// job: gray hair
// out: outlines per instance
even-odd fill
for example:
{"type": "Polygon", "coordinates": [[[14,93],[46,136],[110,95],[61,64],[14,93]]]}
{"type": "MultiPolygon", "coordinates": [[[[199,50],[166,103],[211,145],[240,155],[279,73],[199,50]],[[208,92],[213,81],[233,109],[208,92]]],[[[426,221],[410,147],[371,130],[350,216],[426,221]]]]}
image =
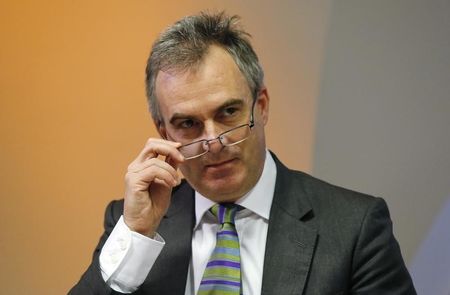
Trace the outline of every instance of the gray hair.
{"type": "Polygon", "coordinates": [[[254,102],[263,85],[264,73],[257,56],[251,45],[249,40],[250,34],[242,30],[238,25],[240,18],[236,15],[229,17],[223,12],[212,14],[205,12],[199,14],[185,17],[166,29],[154,43],[147,63],[146,72],[146,87],[147,97],[151,114],[155,122],[161,122],[162,120],[155,92],[155,82],[159,71],[165,71],[174,70],[180,72],[185,71],[200,63],[207,52],[210,45],[217,45],[221,47],[229,53],[246,79],[253,96],[254,102]]]}

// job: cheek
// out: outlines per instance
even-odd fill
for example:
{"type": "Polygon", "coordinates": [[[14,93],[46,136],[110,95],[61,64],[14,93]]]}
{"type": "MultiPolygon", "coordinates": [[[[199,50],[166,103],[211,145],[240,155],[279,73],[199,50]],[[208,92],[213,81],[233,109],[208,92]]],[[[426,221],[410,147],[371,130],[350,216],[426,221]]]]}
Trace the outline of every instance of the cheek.
{"type": "Polygon", "coordinates": [[[260,125],[256,125],[258,126],[255,126],[254,135],[255,139],[254,141],[257,149],[258,148],[265,148],[265,136],[264,127],[260,125]]]}
{"type": "Polygon", "coordinates": [[[259,149],[264,148],[264,134],[258,126],[255,126],[254,130],[252,131],[252,135],[250,136],[246,142],[245,150],[250,152],[253,155],[258,152],[259,149]]]}
{"type": "Polygon", "coordinates": [[[188,160],[187,162],[179,166],[179,169],[185,178],[189,180],[195,178],[195,175],[200,173],[200,167],[198,163],[193,160],[188,160]]]}

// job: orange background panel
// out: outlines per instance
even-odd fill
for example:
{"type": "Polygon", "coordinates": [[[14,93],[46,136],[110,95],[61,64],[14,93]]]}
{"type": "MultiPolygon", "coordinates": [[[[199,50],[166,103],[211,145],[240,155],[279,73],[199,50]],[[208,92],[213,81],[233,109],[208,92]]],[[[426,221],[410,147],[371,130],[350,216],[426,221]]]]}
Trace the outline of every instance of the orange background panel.
{"type": "Polygon", "coordinates": [[[162,29],[184,15],[194,13],[205,8],[225,8],[231,14],[242,15],[244,25],[254,36],[254,42],[266,71],[267,82],[272,101],[268,137],[268,143],[285,162],[296,168],[310,169],[314,119],[314,100],[318,86],[318,71],[321,51],[325,1],[312,5],[302,4],[307,11],[301,21],[312,26],[292,27],[293,18],[288,17],[301,11],[299,3],[292,12],[292,5],[282,4],[273,7],[270,1],[249,1],[245,5],[235,0],[227,3],[204,1],[188,2],[130,1],[1,1],[0,6],[0,225],[0,282],[2,294],[64,294],[79,278],[90,262],[92,252],[101,233],[104,208],[111,199],[122,198],[124,173],[128,164],[138,153],[148,137],[157,136],[147,111],[144,84],[144,68],[151,44],[162,29]],[[283,26],[298,33],[294,38],[281,30],[276,26],[283,26]],[[296,56],[298,51],[306,51],[304,59],[288,60],[289,56],[296,56]],[[292,133],[293,143],[289,139],[287,133],[292,133]],[[314,34],[307,34],[308,30],[313,30],[314,34]],[[300,74],[306,70],[310,75],[300,74]]]}

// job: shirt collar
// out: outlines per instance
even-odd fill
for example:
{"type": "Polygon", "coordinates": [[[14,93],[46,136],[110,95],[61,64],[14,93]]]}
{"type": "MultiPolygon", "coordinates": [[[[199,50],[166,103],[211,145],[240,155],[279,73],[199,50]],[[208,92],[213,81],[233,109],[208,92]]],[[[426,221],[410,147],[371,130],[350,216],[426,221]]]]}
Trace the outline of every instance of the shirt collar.
{"type": "MultiPolygon", "coordinates": [[[[268,220],[274,192],[277,171],[276,170],[276,165],[270,153],[266,149],[266,154],[263,171],[258,181],[254,187],[235,203],[268,220]]],[[[196,191],[195,196],[196,223],[194,228],[196,228],[202,219],[204,214],[216,203],[205,197],[196,191]]]]}

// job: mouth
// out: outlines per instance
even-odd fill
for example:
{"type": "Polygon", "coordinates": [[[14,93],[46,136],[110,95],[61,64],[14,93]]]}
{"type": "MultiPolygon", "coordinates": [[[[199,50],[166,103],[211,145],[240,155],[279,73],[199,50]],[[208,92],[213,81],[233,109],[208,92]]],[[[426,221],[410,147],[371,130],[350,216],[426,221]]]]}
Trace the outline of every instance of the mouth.
{"type": "Polygon", "coordinates": [[[215,163],[213,163],[205,165],[205,168],[210,169],[218,169],[225,168],[233,164],[236,159],[237,158],[233,158],[231,159],[215,163]]]}

